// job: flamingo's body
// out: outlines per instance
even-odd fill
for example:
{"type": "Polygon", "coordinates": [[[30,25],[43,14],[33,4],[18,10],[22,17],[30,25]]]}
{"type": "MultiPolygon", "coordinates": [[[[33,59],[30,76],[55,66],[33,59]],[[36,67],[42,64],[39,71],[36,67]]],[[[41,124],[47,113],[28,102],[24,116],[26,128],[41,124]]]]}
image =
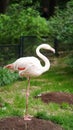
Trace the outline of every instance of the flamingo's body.
{"type": "MultiPolygon", "coordinates": [[[[26,77],[36,77],[42,74],[43,72],[41,64],[39,60],[35,57],[23,57],[21,58],[20,58],[13,63],[14,68],[13,69],[17,71],[19,71],[19,75],[23,75],[22,74],[26,77]]],[[[49,65],[50,65],[50,64],[49,63],[49,65]]]]}
{"type": "Polygon", "coordinates": [[[42,66],[39,59],[35,57],[31,56],[33,57],[23,57],[18,59],[14,62],[11,64],[6,65],[5,68],[8,68],[15,71],[18,71],[20,76],[25,77],[28,79],[28,85],[26,93],[26,116],[23,118],[26,120],[30,120],[30,116],[29,118],[27,111],[28,107],[28,98],[29,94],[30,80],[31,77],[35,77],[39,76],[43,73],[49,70],[50,66],[50,62],[49,61],[44,55],[40,53],[40,49],[44,49],[52,51],[54,54],[55,52],[55,51],[50,45],[46,44],[41,44],[41,45],[37,47],[36,52],[36,54],[46,63],[44,64],[46,65],[42,66]]]}

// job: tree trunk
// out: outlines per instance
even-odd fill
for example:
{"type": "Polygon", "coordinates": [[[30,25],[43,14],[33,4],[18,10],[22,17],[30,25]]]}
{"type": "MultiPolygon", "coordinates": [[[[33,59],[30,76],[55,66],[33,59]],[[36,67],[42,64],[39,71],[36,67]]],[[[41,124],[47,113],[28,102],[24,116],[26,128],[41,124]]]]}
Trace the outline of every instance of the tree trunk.
{"type": "Polygon", "coordinates": [[[54,11],[56,6],[59,6],[59,8],[64,8],[66,4],[69,0],[41,0],[40,4],[41,6],[41,10],[42,16],[48,19],[50,16],[54,15],[54,11]]]}
{"type": "Polygon", "coordinates": [[[54,14],[54,9],[56,5],[57,0],[41,0],[41,4],[42,14],[43,17],[48,18],[54,14]]]}
{"type": "Polygon", "coordinates": [[[9,2],[9,0],[0,0],[0,13],[5,13],[7,8],[7,6],[9,2]]]}

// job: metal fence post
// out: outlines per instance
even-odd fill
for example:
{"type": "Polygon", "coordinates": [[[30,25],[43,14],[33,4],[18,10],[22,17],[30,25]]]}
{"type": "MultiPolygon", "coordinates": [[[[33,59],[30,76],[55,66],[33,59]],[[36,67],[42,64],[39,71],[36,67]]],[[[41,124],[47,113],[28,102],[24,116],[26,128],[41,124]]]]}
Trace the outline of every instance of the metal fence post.
{"type": "Polygon", "coordinates": [[[54,42],[55,54],[58,58],[59,55],[58,50],[58,41],[56,37],[54,40],[54,42]]]}
{"type": "Polygon", "coordinates": [[[19,57],[23,57],[23,53],[24,45],[24,36],[21,36],[20,38],[19,51],[19,57]]]}

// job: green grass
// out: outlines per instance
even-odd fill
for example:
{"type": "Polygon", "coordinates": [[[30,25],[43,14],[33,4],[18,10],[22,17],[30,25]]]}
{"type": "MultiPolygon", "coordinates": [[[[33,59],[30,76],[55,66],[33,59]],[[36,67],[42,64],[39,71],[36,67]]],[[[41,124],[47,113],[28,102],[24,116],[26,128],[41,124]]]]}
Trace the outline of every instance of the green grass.
{"type": "MultiPolygon", "coordinates": [[[[47,92],[64,92],[73,93],[73,70],[70,69],[72,68],[67,67],[64,63],[64,58],[60,58],[56,59],[55,57],[54,61],[56,61],[56,64],[52,65],[49,71],[49,72],[44,73],[41,77],[31,79],[30,97],[29,100],[29,114],[30,114],[39,118],[40,118],[53,121],[54,122],[61,125],[65,130],[73,130],[73,105],[70,105],[66,103],[64,103],[60,106],[59,104],[53,103],[45,104],[39,99],[35,99],[34,96],[36,96],[39,94],[47,92]]],[[[0,118],[11,116],[23,116],[25,113],[25,95],[27,83],[27,80],[25,79],[21,79],[11,84],[1,87],[0,88],[0,118]]]]}

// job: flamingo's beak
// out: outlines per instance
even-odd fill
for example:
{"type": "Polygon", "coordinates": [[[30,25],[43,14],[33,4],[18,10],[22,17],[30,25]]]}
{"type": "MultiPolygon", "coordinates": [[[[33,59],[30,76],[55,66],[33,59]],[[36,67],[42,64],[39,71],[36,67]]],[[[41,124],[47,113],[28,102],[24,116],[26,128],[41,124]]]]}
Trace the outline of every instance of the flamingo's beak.
{"type": "Polygon", "coordinates": [[[51,50],[55,55],[55,49],[53,48],[51,50]]]}

